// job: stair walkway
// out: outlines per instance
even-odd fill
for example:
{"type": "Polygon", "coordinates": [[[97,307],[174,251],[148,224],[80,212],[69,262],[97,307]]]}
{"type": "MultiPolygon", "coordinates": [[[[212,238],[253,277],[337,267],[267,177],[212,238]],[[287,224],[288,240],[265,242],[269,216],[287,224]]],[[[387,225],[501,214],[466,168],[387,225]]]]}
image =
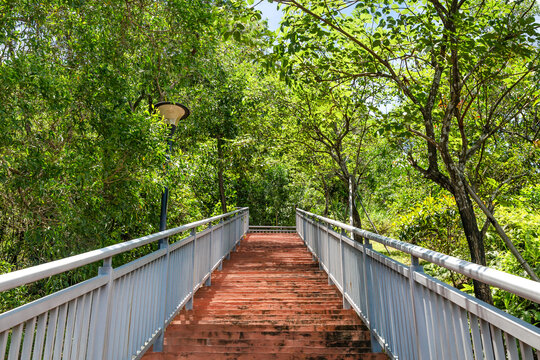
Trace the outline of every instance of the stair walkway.
{"type": "Polygon", "coordinates": [[[387,355],[371,353],[369,332],[354,311],[342,309],[342,297],[336,288],[328,284],[326,273],[320,270],[297,234],[250,234],[223,265],[223,270],[212,273],[212,286],[201,288],[196,294],[192,311],[182,310],[165,331],[164,353],[147,352],[143,360],[196,359],[209,359],[213,360],[228,359],[356,359],[387,360],[387,355]]]}

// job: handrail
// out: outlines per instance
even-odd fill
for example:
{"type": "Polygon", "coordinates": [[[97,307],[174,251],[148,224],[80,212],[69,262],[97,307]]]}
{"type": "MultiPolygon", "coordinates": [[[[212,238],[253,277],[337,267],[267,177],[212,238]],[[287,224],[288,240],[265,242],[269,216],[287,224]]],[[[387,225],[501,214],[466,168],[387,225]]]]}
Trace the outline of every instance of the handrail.
{"type": "Polygon", "coordinates": [[[384,236],[372,233],[368,231],[354,227],[338,221],[326,218],[297,208],[298,212],[356,234],[368,239],[397,249],[413,256],[430,262],[482,282],[505,290],[540,304],[540,283],[504,272],[434,251],[384,236]]]}
{"type": "Polygon", "coordinates": [[[256,226],[250,225],[248,231],[250,233],[292,233],[296,232],[296,226],[276,226],[254,225],[256,226]]]}
{"type": "Polygon", "coordinates": [[[249,208],[243,208],[229,213],[198,221],[154,234],[35,267],[6,274],[0,276],[0,284],[2,291],[101,260],[104,262],[94,277],[0,314],[0,359],[32,359],[69,357],[73,359],[140,359],[152,345],[155,352],[163,351],[163,337],[165,330],[181,309],[192,309],[196,291],[203,286],[210,286],[213,271],[220,268],[244,237],[249,226],[249,208]],[[113,267],[113,256],[161,239],[159,249],[138,257],[118,267],[113,267]],[[170,236],[189,231],[189,236],[169,243],[170,236]]]}
{"type": "Polygon", "coordinates": [[[172,236],[227,217],[247,210],[249,208],[245,207],[234,211],[170,229],[128,241],[58,260],[28,268],[0,275],[0,292],[4,291],[33,282],[89,264],[120,254],[159,240],[165,238],[172,236]]]}
{"type": "Polygon", "coordinates": [[[296,209],[297,232],[318,262],[321,269],[328,273],[329,282],[335,285],[342,294],[344,307],[353,309],[370,329],[372,352],[384,351],[393,359],[415,360],[434,359],[520,359],[533,360],[540,349],[540,329],[426,274],[417,260],[422,259],[513,293],[538,303],[540,288],[539,283],[475,264],[417,246],[376,234],[302,210],[296,209]],[[390,246],[411,255],[411,265],[407,266],[374,250],[369,240],[390,246]],[[354,234],[360,235],[364,241],[354,241],[354,234]]]}
{"type": "Polygon", "coordinates": [[[250,228],[256,228],[254,229],[261,228],[265,228],[263,229],[270,228],[281,228],[294,229],[297,227],[293,226],[275,226],[257,225],[250,225],[250,228]]]}

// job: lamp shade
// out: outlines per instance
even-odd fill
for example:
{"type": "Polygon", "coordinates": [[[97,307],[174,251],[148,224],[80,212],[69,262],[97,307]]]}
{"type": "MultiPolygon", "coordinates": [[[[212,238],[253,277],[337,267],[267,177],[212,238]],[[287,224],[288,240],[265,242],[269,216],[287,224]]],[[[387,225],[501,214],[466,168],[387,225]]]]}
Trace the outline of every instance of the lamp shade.
{"type": "Polygon", "coordinates": [[[177,126],[179,121],[186,118],[190,115],[189,109],[183,105],[177,103],[162,101],[164,102],[159,102],[154,105],[154,107],[159,114],[163,116],[165,123],[172,125],[177,126]]]}

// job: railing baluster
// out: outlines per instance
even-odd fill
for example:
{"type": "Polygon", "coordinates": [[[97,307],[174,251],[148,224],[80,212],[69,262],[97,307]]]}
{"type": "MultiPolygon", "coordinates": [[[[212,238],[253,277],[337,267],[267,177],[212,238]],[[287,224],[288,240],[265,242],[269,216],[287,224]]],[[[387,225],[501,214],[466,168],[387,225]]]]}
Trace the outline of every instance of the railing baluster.
{"type": "Polygon", "coordinates": [[[504,334],[506,343],[507,355],[509,360],[519,360],[519,357],[517,349],[516,339],[512,336],[506,333],[504,334]]]}
{"type": "Polygon", "coordinates": [[[328,275],[328,284],[330,285],[334,285],[331,279],[331,275],[334,275],[331,270],[330,245],[330,233],[329,229],[330,225],[326,224],[327,225],[322,228],[323,230],[326,235],[326,245],[325,266],[327,267],[328,275]]]}
{"type": "Polygon", "coordinates": [[[72,342],[72,334],[74,326],[76,310],[77,306],[77,298],[68,303],[68,315],[66,324],[66,328],[64,338],[64,344],[62,354],[62,358],[68,359],[70,358],[72,342]]]}
{"type": "Polygon", "coordinates": [[[533,353],[531,346],[520,341],[520,348],[523,360],[534,360],[533,353]]]}
{"type": "MultiPolygon", "coordinates": [[[[113,278],[112,257],[104,259],[103,264],[99,269],[98,274],[104,276],[108,276],[108,281],[100,293],[97,318],[95,332],[96,340],[94,344],[94,358],[105,358],[108,350],[109,342],[109,331],[111,315],[111,303],[113,284],[113,278]]],[[[63,326],[64,320],[62,320],[61,332],[63,332],[63,326]]]]}
{"type": "Polygon", "coordinates": [[[0,333],[0,359],[4,360],[7,345],[8,337],[8,332],[10,331],[7,331],[0,333]]]}
{"type": "MultiPolygon", "coordinates": [[[[33,355],[32,359],[37,360],[42,358],[43,348],[44,343],[45,339],[48,312],[41,314],[38,318],[36,332],[36,336],[34,346],[33,355]]],[[[2,347],[0,344],[0,356],[4,357],[1,349],[2,347]]]]}
{"type": "Polygon", "coordinates": [[[208,277],[205,283],[205,286],[211,286],[212,269],[213,265],[213,259],[212,261],[213,253],[213,232],[214,232],[212,224],[210,223],[208,227],[210,229],[208,244],[209,242],[208,261],[207,272],[209,273],[208,277]]]}
{"type": "Polygon", "coordinates": [[[72,346],[71,347],[71,351],[70,358],[77,359],[77,356],[80,344],[81,334],[82,322],[84,315],[85,310],[84,305],[87,295],[86,294],[79,298],[78,299],[77,306],[77,310],[75,314],[75,321],[72,346]]]}
{"type": "Polygon", "coordinates": [[[31,351],[34,338],[34,333],[36,322],[36,318],[34,318],[27,322],[26,323],[24,331],[24,338],[21,356],[21,359],[30,359],[31,351]]]}
{"type": "MultiPolygon", "coordinates": [[[[364,285],[364,292],[366,299],[366,305],[367,312],[366,316],[369,321],[369,325],[371,334],[371,346],[373,352],[381,352],[382,348],[376,339],[375,335],[375,331],[374,327],[376,323],[377,314],[375,312],[373,288],[371,260],[367,253],[367,249],[371,249],[372,247],[368,240],[366,238],[362,244],[363,250],[363,263],[364,285]]],[[[354,235],[353,233],[352,239],[354,239],[354,235]]]]}
{"type": "Polygon", "coordinates": [[[194,237],[193,238],[192,242],[191,265],[191,286],[190,293],[191,291],[191,296],[185,307],[187,311],[188,310],[193,310],[194,296],[195,295],[194,291],[196,283],[195,277],[196,275],[196,256],[195,258],[196,250],[196,240],[197,238],[196,233],[196,229],[192,229],[190,236],[194,237]]]}
{"type": "Polygon", "coordinates": [[[162,352],[164,340],[165,326],[167,315],[167,304],[169,284],[168,285],[169,263],[169,243],[168,238],[160,239],[159,245],[159,249],[166,249],[166,253],[164,256],[165,260],[160,260],[163,262],[160,283],[160,287],[158,303],[160,304],[159,312],[159,320],[161,324],[161,331],[154,343],[153,348],[155,352],[162,352]]]}
{"type": "Polygon", "coordinates": [[[57,321],[59,309],[58,306],[51,311],[49,311],[48,320],[47,330],[46,335],[46,340],[43,358],[45,360],[50,360],[52,357],[52,350],[54,345],[55,333],[57,325],[57,321]]]}
{"type": "Polygon", "coordinates": [[[347,280],[346,273],[345,254],[345,250],[343,244],[343,237],[345,233],[342,228],[339,237],[340,264],[341,272],[342,295],[343,309],[350,309],[351,305],[346,298],[347,292],[347,284],[348,278],[347,280]]]}
{"type": "MultiPolygon", "coordinates": [[[[61,305],[59,310],[57,327],[56,332],[54,348],[52,358],[56,360],[61,358],[61,350],[63,346],[63,340],[66,320],[66,316],[68,304],[61,305]]],[[[102,347],[96,347],[96,351],[103,348],[103,332],[100,333],[96,332],[96,334],[101,334],[101,336],[96,338],[97,342],[102,341],[98,344],[102,347]]],[[[103,320],[103,318],[98,318],[97,323],[99,325],[100,320],[103,320]]]]}
{"type": "MultiPolygon", "coordinates": [[[[219,222],[218,226],[219,234],[219,240],[218,244],[221,251],[223,251],[224,245],[223,247],[224,240],[223,242],[224,230],[224,224],[223,219],[220,219],[219,222]]],[[[218,271],[221,271],[222,269],[223,264],[223,260],[220,260],[218,267],[218,271]]]]}
{"type": "Polygon", "coordinates": [[[24,323],[21,323],[13,330],[11,338],[9,353],[8,360],[18,360],[19,358],[20,348],[20,344],[22,339],[23,329],[24,323]]]}
{"type": "Polygon", "coordinates": [[[411,256],[411,264],[409,267],[409,273],[410,293],[414,326],[416,349],[419,359],[429,360],[429,353],[428,342],[421,339],[427,339],[428,333],[426,326],[425,310],[423,304],[423,296],[421,296],[421,289],[415,280],[415,273],[419,273],[423,272],[423,267],[419,265],[419,261],[417,257],[411,256]]]}
{"type": "Polygon", "coordinates": [[[76,358],[79,359],[83,359],[85,354],[86,354],[89,335],[90,321],[91,312],[92,308],[92,299],[93,293],[88,293],[85,300],[84,305],[85,310],[82,324],[80,344],[78,354],[76,358]]]}

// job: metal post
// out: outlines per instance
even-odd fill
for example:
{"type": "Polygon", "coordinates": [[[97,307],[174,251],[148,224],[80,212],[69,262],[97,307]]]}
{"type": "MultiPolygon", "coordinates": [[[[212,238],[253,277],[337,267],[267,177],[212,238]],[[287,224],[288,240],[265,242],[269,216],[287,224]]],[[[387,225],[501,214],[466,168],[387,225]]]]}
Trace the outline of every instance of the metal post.
{"type": "Polygon", "coordinates": [[[227,220],[227,222],[224,222],[224,231],[225,229],[225,224],[229,224],[227,233],[225,235],[225,230],[224,232],[225,240],[224,240],[226,248],[227,253],[225,257],[226,260],[230,260],[231,253],[230,240],[230,221],[227,220]]]}
{"type": "Polygon", "coordinates": [[[372,273],[371,258],[368,256],[367,251],[372,249],[372,246],[367,239],[364,239],[364,243],[362,244],[363,254],[363,263],[364,283],[364,287],[366,306],[366,318],[368,318],[371,337],[371,344],[372,352],[382,352],[382,348],[376,339],[375,335],[374,322],[376,316],[374,306],[373,286],[372,273]]]}
{"type": "Polygon", "coordinates": [[[190,299],[185,306],[186,310],[193,310],[193,306],[194,300],[196,280],[195,281],[196,271],[195,269],[196,267],[195,263],[196,259],[196,229],[192,229],[191,232],[190,236],[194,237],[193,241],[192,252],[192,281],[191,292],[192,294],[190,299]]]}
{"type": "Polygon", "coordinates": [[[343,308],[345,309],[349,309],[351,308],[351,304],[349,302],[346,298],[347,280],[345,274],[345,265],[343,240],[342,239],[346,234],[345,230],[341,229],[339,240],[340,242],[340,262],[341,274],[342,294],[343,308]]]}
{"type": "MultiPolygon", "coordinates": [[[[162,191],[161,203],[160,224],[159,231],[162,231],[166,229],[167,217],[167,209],[168,203],[169,191],[167,186],[165,186],[163,192],[162,191]]],[[[168,166],[167,166],[170,161],[170,155],[172,151],[172,137],[176,129],[176,126],[172,125],[171,130],[168,137],[167,143],[168,145],[166,155],[166,173],[168,173],[168,166]]],[[[162,239],[158,242],[160,242],[160,247],[162,242],[167,239],[162,239]]]]}
{"type": "MultiPolygon", "coordinates": [[[[166,185],[162,193],[161,201],[161,205],[160,222],[159,231],[162,231],[166,229],[167,215],[168,195],[168,188],[166,185]]],[[[161,238],[160,243],[162,239],[161,238]]]]}
{"type": "Polygon", "coordinates": [[[411,255],[411,264],[409,268],[409,277],[412,312],[414,321],[415,341],[418,357],[418,359],[430,359],[429,348],[427,338],[427,331],[425,314],[423,304],[423,300],[422,295],[417,293],[421,286],[417,284],[414,278],[416,273],[423,273],[423,266],[419,265],[418,258],[411,255]]]}
{"type": "MultiPolygon", "coordinates": [[[[353,215],[353,203],[354,199],[353,194],[353,188],[352,175],[350,175],[349,178],[349,222],[351,226],[354,226],[353,215]]],[[[351,239],[355,240],[354,239],[354,232],[351,232],[351,239]]]]}
{"type": "Polygon", "coordinates": [[[316,247],[315,252],[318,259],[319,265],[319,269],[323,271],[323,260],[322,258],[320,248],[321,250],[321,237],[320,224],[318,219],[315,218],[313,219],[316,225],[314,229],[315,235],[316,233],[316,238],[315,243],[316,241],[316,247]]]}
{"type": "Polygon", "coordinates": [[[159,241],[159,248],[167,250],[165,257],[165,262],[163,265],[160,294],[159,300],[162,305],[159,310],[159,318],[162,319],[161,331],[153,345],[153,350],[156,352],[162,352],[163,348],[165,328],[167,314],[168,285],[169,261],[169,245],[168,238],[164,238],[159,241]]]}
{"type": "Polygon", "coordinates": [[[211,223],[209,223],[208,228],[210,229],[209,238],[209,268],[208,266],[209,275],[205,283],[205,286],[211,286],[212,269],[213,265],[212,259],[213,241],[213,227],[211,223]]]}
{"type": "Polygon", "coordinates": [[[245,214],[245,220],[244,235],[246,235],[246,234],[249,229],[249,209],[248,209],[245,214]]]}
{"type": "MultiPolygon", "coordinates": [[[[301,237],[305,245],[306,244],[307,246],[306,233],[306,226],[304,218],[304,214],[300,213],[297,213],[297,218],[300,223],[301,227],[301,237]]],[[[300,231],[299,232],[300,234],[300,231]]]]}
{"type": "MultiPolygon", "coordinates": [[[[220,233],[220,237],[219,241],[221,252],[223,248],[224,224],[223,219],[220,219],[219,222],[220,233]]],[[[222,269],[223,264],[223,260],[220,260],[219,266],[218,267],[218,271],[221,271],[222,269]]]]}
{"type": "Polygon", "coordinates": [[[103,260],[103,266],[100,267],[98,271],[98,275],[103,276],[108,276],[109,280],[104,289],[100,292],[97,319],[95,330],[95,339],[94,346],[90,355],[90,358],[107,358],[109,343],[109,336],[111,316],[111,302],[113,286],[113,279],[112,256],[103,260]]]}
{"type": "MultiPolygon", "coordinates": [[[[161,332],[154,343],[153,348],[154,352],[163,352],[163,347],[166,318],[168,281],[169,261],[169,245],[168,238],[162,238],[158,243],[159,249],[167,249],[166,257],[164,267],[162,274],[162,282],[160,292],[160,299],[163,305],[159,316],[163,321],[161,328],[161,332]]],[[[162,193],[161,202],[160,223],[159,230],[160,232],[166,230],[167,226],[167,212],[169,192],[168,188],[166,185],[162,193]]],[[[172,137],[176,129],[176,126],[172,125],[167,142],[168,145],[166,155],[166,173],[168,173],[168,164],[170,161],[170,155],[172,151],[172,137]]]]}

